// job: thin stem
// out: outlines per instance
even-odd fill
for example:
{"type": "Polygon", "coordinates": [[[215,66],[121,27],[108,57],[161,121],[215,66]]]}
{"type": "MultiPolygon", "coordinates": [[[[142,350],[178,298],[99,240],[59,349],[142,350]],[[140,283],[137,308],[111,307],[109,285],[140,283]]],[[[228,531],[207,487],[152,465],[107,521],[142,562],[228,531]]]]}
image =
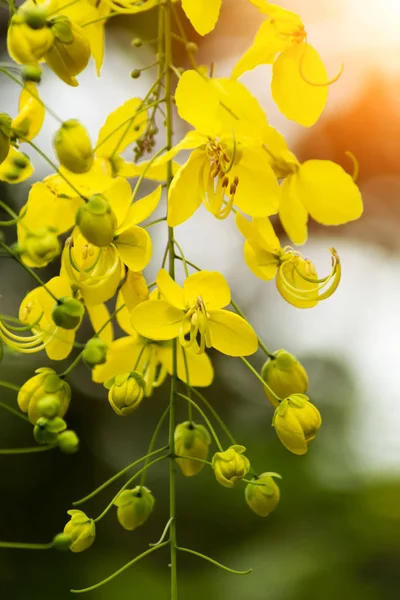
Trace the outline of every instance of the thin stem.
{"type": "Polygon", "coordinates": [[[2,449],[0,449],[0,455],[14,455],[35,453],[50,450],[56,447],[56,445],[47,445],[45,446],[39,446],[24,448],[2,449]]]}
{"type": "Polygon", "coordinates": [[[166,546],[169,542],[167,541],[162,543],[147,550],[132,560],[110,576],[94,585],[84,589],[77,589],[79,590],[71,589],[70,592],[76,594],[83,593],[94,590],[109,582],[122,573],[131,566],[146,556],[160,548],[166,546]]]}
{"type": "Polygon", "coordinates": [[[187,259],[184,260],[182,257],[176,256],[175,258],[179,260],[186,262],[186,264],[190,266],[196,270],[199,271],[203,270],[198,266],[194,264],[194,263],[187,259]]]}
{"type": "Polygon", "coordinates": [[[199,458],[190,456],[180,455],[176,455],[176,457],[175,458],[191,460],[193,460],[209,466],[212,466],[212,463],[209,461],[199,458]]]}
{"type": "Polygon", "coordinates": [[[263,385],[267,390],[270,395],[279,403],[283,400],[275,394],[275,393],[270,387],[263,379],[261,376],[248,361],[244,357],[240,357],[242,361],[263,385]]]}
{"type": "MultiPolygon", "coordinates": [[[[153,449],[158,437],[161,428],[164,421],[170,410],[169,404],[160,418],[154,431],[149,445],[147,458],[146,458],[144,467],[145,468],[142,474],[140,482],[140,486],[144,486],[147,473],[147,467],[149,463],[149,458],[153,452],[153,449]]],[[[168,449],[167,445],[164,449],[168,449]]]]}
{"type": "Polygon", "coordinates": [[[237,443],[235,439],[224,422],[220,416],[203,394],[202,394],[195,388],[192,387],[190,388],[193,392],[206,406],[220,426],[231,443],[232,445],[236,445],[237,443]]]}
{"type": "Polygon", "coordinates": [[[199,552],[186,548],[182,547],[178,547],[177,550],[184,552],[194,555],[203,559],[228,572],[239,575],[246,575],[251,573],[252,569],[244,571],[240,571],[232,569],[199,552]]]}
{"type": "Polygon", "coordinates": [[[53,542],[46,544],[23,543],[5,542],[0,541],[0,548],[18,549],[39,550],[45,550],[53,548],[53,542]]]}
{"type": "Polygon", "coordinates": [[[18,411],[12,407],[8,406],[6,403],[0,402],[0,407],[4,409],[18,417],[23,420],[29,423],[30,422],[27,416],[22,413],[18,411]]]}
{"type": "Polygon", "coordinates": [[[0,386],[3,387],[16,391],[18,391],[20,390],[20,386],[17,385],[3,380],[0,380],[0,386]]]}
{"type": "Polygon", "coordinates": [[[178,392],[177,395],[193,405],[203,418],[209,428],[214,439],[219,450],[219,451],[223,452],[223,448],[217,435],[210,421],[204,412],[198,405],[197,403],[187,396],[183,394],[178,392]]]}
{"type": "Polygon", "coordinates": [[[166,535],[167,534],[172,521],[172,519],[170,518],[167,523],[159,540],[155,543],[150,543],[149,545],[150,547],[154,547],[160,545],[163,541],[165,539],[166,535]]]}
{"type": "MultiPolygon", "coordinates": [[[[184,362],[186,379],[186,384],[188,397],[191,398],[191,394],[192,390],[190,383],[190,379],[187,359],[186,350],[182,345],[181,348],[184,362]]],[[[188,403],[188,419],[191,423],[193,420],[193,409],[192,404],[188,403]]]]}
{"type": "Polygon", "coordinates": [[[154,220],[147,224],[142,227],[146,229],[154,225],[159,223],[164,222],[168,219],[167,218],[166,216],[155,220],[154,220]]]}
{"type": "MultiPolygon", "coordinates": [[[[258,341],[259,345],[264,352],[269,358],[274,359],[275,359],[275,357],[273,353],[271,353],[261,339],[258,336],[258,341]]],[[[245,316],[239,307],[236,302],[234,302],[231,298],[231,304],[232,306],[235,310],[242,318],[248,322],[247,318],[245,316]]]]}
{"type": "Polygon", "coordinates": [[[187,261],[182,248],[178,242],[176,241],[178,240],[174,240],[174,243],[178,250],[181,256],[181,259],[184,265],[185,275],[187,279],[189,276],[188,266],[187,261]]]}
{"type": "Polygon", "coordinates": [[[138,459],[124,468],[106,481],[92,492],[78,501],[72,502],[73,506],[78,506],[91,499],[131,469],[144,460],[148,459],[162,451],[168,450],[168,447],[166,446],[153,451],[138,459]]]}

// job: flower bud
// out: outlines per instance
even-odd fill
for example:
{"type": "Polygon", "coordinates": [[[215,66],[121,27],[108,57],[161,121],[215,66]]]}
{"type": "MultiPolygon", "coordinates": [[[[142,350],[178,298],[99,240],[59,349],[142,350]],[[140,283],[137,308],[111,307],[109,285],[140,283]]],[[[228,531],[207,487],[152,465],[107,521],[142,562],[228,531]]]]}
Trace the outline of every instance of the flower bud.
{"type": "MultiPolygon", "coordinates": [[[[268,360],[264,365],[261,373],[262,377],[276,395],[282,399],[286,398],[292,394],[297,393],[303,394],[307,391],[308,385],[308,377],[304,368],[294,356],[285,350],[282,349],[275,352],[274,357],[268,360]]],[[[269,394],[267,389],[264,388],[265,393],[272,404],[276,407],[280,404],[269,394]]]]}
{"type": "Polygon", "coordinates": [[[98,365],[104,364],[106,362],[107,356],[108,347],[106,343],[98,337],[94,337],[87,342],[83,351],[82,355],[83,359],[88,366],[92,368],[98,365]]]}
{"type": "Polygon", "coordinates": [[[117,498],[114,503],[117,507],[117,519],[124,529],[131,531],[143,524],[149,517],[153,509],[155,503],[155,499],[150,490],[142,486],[137,486],[131,490],[124,490],[117,498]]]}
{"type": "MultiPolygon", "coordinates": [[[[207,459],[211,438],[207,430],[204,426],[195,424],[194,422],[187,421],[176,426],[174,437],[175,441],[175,451],[177,455],[182,455],[205,460],[207,459]]],[[[176,461],[185,476],[193,476],[200,472],[205,464],[195,460],[183,459],[177,458],[176,461]]]]}
{"type": "Polygon", "coordinates": [[[72,454],[78,451],[79,447],[79,439],[77,435],[74,431],[70,430],[66,430],[59,434],[57,440],[58,445],[61,451],[66,454],[72,454]]]}
{"type": "Polygon", "coordinates": [[[86,129],[78,120],[72,119],[63,122],[62,126],[59,128],[54,137],[53,144],[60,164],[73,173],[84,173],[90,170],[93,164],[94,156],[91,141],[86,129]]]}
{"type": "Polygon", "coordinates": [[[241,479],[246,476],[250,469],[250,463],[247,457],[241,455],[247,450],[244,446],[238,445],[233,445],[225,451],[215,453],[212,462],[212,467],[218,482],[225,487],[232,488],[241,479]]]}
{"type": "Polygon", "coordinates": [[[45,6],[36,4],[33,0],[28,0],[22,4],[18,11],[18,14],[28,26],[32,29],[36,30],[41,29],[46,26],[47,10],[45,6]]]}
{"type": "Polygon", "coordinates": [[[58,533],[53,539],[53,544],[54,548],[60,551],[65,551],[69,550],[73,542],[73,538],[69,535],[64,533],[58,533]]]}
{"type": "Polygon", "coordinates": [[[34,424],[40,417],[53,418],[54,416],[63,417],[66,413],[69,406],[71,395],[71,390],[69,384],[63,380],[50,368],[42,368],[35,371],[38,374],[27,380],[20,389],[18,393],[17,400],[20,409],[27,414],[30,421],[34,424]],[[55,414],[54,409],[58,402],[58,409],[55,414]]]}
{"type": "Polygon", "coordinates": [[[137,48],[142,46],[143,44],[143,40],[140,38],[134,38],[132,41],[132,46],[137,48]]]}
{"type": "Polygon", "coordinates": [[[53,444],[57,443],[58,439],[58,435],[65,430],[67,426],[65,422],[62,418],[58,417],[50,419],[44,417],[40,417],[37,421],[34,427],[34,436],[37,443],[42,444],[53,444]]]}
{"type": "MultiPolygon", "coordinates": [[[[37,25],[42,24],[42,26],[33,28],[27,22],[27,18],[23,13],[23,7],[30,2],[26,2],[20,8],[11,20],[7,34],[7,45],[9,54],[17,63],[24,64],[34,64],[43,59],[44,55],[50,50],[55,40],[54,35],[51,29],[43,18],[39,11],[35,17],[32,13],[28,20],[37,25]]],[[[35,6],[32,1],[31,5],[35,6]]]]}
{"type": "Polygon", "coordinates": [[[39,65],[25,65],[22,70],[21,73],[23,81],[28,82],[32,82],[39,83],[41,80],[42,74],[42,70],[39,65]]]}
{"type": "Polygon", "coordinates": [[[258,515],[262,517],[268,516],[278,505],[280,497],[280,492],[279,488],[272,477],[278,474],[264,473],[259,476],[252,479],[252,481],[261,485],[247,484],[245,491],[245,499],[250,508],[258,515]]]}
{"type": "Polygon", "coordinates": [[[0,164],[5,160],[8,155],[10,147],[11,126],[12,120],[8,114],[4,113],[0,113],[0,164]]]}
{"type": "Polygon", "coordinates": [[[54,43],[46,53],[44,58],[51,69],[67,84],[76,87],[78,83],[75,76],[82,72],[87,65],[90,57],[90,44],[82,28],[76,23],[62,14],[51,19],[51,27],[54,37],[54,43]]]}
{"type": "Polygon", "coordinates": [[[58,302],[56,303],[52,312],[52,318],[55,324],[60,327],[67,330],[76,329],[79,325],[82,319],[84,312],[84,308],[81,302],[71,297],[63,297],[58,299],[58,302]]]}
{"type": "Polygon", "coordinates": [[[23,260],[28,260],[31,264],[28,266],[40,267],[44,267],[61,253],[61,248],[59,240],[55,229],[44,227],[33,232],[27,232],[24,242],[21,256],[23,260]]]}
{"type": "Polygon", "coordinates": [[[70,521],[64,526],[64,534],[66,534],[72,538],[72,543],[69,549],[73,552],[82,552],[91,546],[95,540],[96,532],[94,520],[88,517],[85,513],[79,510],[71,510],[67,512],[71,517],[70,521]]]}
{"type": "Polygon", "coordinates": [[[109,389],[108,398],[112,408],[118,415],[123,416],[129,415],[137,409],[141,402],[144,395],[145,383],[142,376],[139,373],[134,372],[116,376],[109,380],[104,384],[107,389],[109,389]]]}
{"type": "Polygon", "coordinates": [[[317,408],[309,401],[308,397],[302,394],[293,394],[282,401],[276,409],[272,423],[280,440],[285,447],[295,454],[302,455],[306,453],[308,448],[308,443],[314,439],[322,423],[321,416],[317,408]]]}
{"type": "Polygon", "coordinates": [[[141,75],[141,70],[139,69],[133,69],[131,73],[131,78],[136,79],[138,79],[141,75]]]}
{"type": "Polygon", "coordinates": [[[78,210],[76,216],[76,222],[82,234],[88,242],[98,247],[104,247],[109,245],[112,241],[114,237],[114,233],[117,226],[117,220],[115,215],[106,199],[100,195],[95,195],[90,198],[88,202],[81,206],[78,210]]]}

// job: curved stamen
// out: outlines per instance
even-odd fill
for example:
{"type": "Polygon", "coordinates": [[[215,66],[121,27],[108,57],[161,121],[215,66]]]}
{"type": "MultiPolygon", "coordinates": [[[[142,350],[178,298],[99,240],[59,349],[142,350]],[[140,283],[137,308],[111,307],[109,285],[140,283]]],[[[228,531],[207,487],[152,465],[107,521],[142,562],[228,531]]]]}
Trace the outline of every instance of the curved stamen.
{"type": "Polygon", "coordinates": [[[344,63],[342,63],[339,71],[336,76],[329,80],[324,82],[315,82],[310,80],[304,73],[304,63],[306,52],[308,45],[307,38],[304,45],[304,50],[301,56],[299,63],[299,73],[304,82],[314,87],[324,87],[329,86],[333,84],[338,81],[343,73],[344,69],[344,63]]]}
{"type": "Polygon", "coordinates": [[[345,155],[349,157],[353,164],[353,171],[352,178],[355,183],[358,179],[360,167],[357,159],[354,154],[350,151],[345,151],[345,155]]]}
{"type": "Polygon", "coordinates": [[[231,157],[227,165],[224,165],[223,161],[220,162],[220,168],[224,175],[228,174],[231,170],[233,166],[235,161],[237,148],[236,137],[234,131],[232,131],[233,144],[232,153],[231,157]]]}

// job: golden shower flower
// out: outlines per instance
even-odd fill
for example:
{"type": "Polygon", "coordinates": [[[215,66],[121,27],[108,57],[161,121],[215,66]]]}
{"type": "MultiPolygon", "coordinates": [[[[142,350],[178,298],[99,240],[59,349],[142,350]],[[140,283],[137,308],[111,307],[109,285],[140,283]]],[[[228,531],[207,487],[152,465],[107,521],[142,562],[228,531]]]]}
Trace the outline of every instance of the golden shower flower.
{"type": "Polygon", "coordinates": [[[52,31],[54,35],[54,42],[44,55],[46,62],[59,78],[69,85],[75,87],[79,85],[76,76],[84,70],[88,63],[90,56],[90,44],[83,28],[63,14],[51,18],[50,22],[52,31]]]}
{"type": "Polygon", "coordinates": [[[298,15],[286,9],[264,0],[250,0],[267,18],[260,27],[249,50],[241,57],[231,73],[234,78],[240,77],[244,72],[252,69],[261,64],[273,64],[273,72],[271,88],[273,97],[280,110],[286,117],[299,123],[304,126],[311,126],[317,121],[324,109],[328,98],[328,86],[336,80],[338,76],[330,81],[324,64],[318,53],[308,42],[304,25],[298,15]]]}
{"type": "Polygon", "coordinates": [[[10,184],[15,184],[26,180],[34,173],[34,169],[28,156],[17,150],[12,146],[10,146],[8,154],[4,161],[0,165],[0,181],[4,181],[10,184]]]}
{"type": "Polygon", "coordinates": [[[69,548],[74,553],[81,552],[89,548],[94,542],[96,534],[96,530],[94,521],[88,517],[83,511],[77,510],[70,510],[66,513],[71,516],[70,521],[64,526],[64,533],[71,537],[73,541],[69,548]]]}
{"type": "Polygon", "coordinates": [[[61,253],[61,246],[57,234],[57,230],[50,228],[42,227],[44,228],[39,228],[32,232],[30,231],[25,231],[23,246],[19,246],[20,255],[24,263],[32,267],[39,268],[45,266],[61,253]]]}
{"type": "Polygon", "coordinates": [[[205,464],[196,459],[206,460],[208,456],[211,439],[210,435],[206,428],[191,421],[187,421],[177,425],[174,432],[175,450],[176,454],[191,458],[177,458],[176,461],[185,476],[188,477],[198,474],[203,468],[205,464]]]}
{"type": "Polygon", "coordinates": [[[203,271],[193,274],[186,279],[182,288],[173,280],[165,269],[160,269],[157,278],[157,287],[161,296],[161,300],[149,300],[141,303],[134,308],[131,315],[132,324],[138,333],[147,338],[161,341],[178,338],[181,345],[186,348],[193,346],[201,353],[207,348],[213,347],[219,351],[230,356],[246,356],[256,352],[258,345],[257,337],[251,326],[241,316],[223,309],[231,303],[231,293],[225,278],[218,272],[203,271]],[[197,345],[198,336],[201,344],[197,345]]]}
{"type": "Polygon", "coordinates": [[[237,214],[236,223],[241,233],[246,239],[244,247],[244,254],[247,265],[256,276],[264,280],[271,280],[276,276],[276,287],[283,298],[297,308],[312,308],[319,302],[331,296],[338,287],[341,277],[341,264],[335,249],[331,248],[332,262],[331,273],[326,277],[319,280],[313,263],[289,247],[282,248],[271,223],[268,218],[253,219],[251,223],[243,215],[237,214]]]}
{"type": "MultiPolygon", "coordinates": [[[[268,359],[262,368],[261,374],[263,379],[279,398],[286,398],[292,394],[297,393],[303,394],[307,391],[308,385],[308,378],[307,373],[299,361],[290,353],[283,349],[274,352],[273,357],[268,359]]],[[[279,404],[274,397],[269,394],[268,389],[264,388],[265,393],[272,404],[277,407],[279,404]]]]}
{"type": "Polygon", "coordinates": [[[71,119],[64,122],[56,133],[53,142],[54,147],[60,164],[73,173],[85,173],[89,171],[93,165],[94,155],[90,139],[86,129],[80,122],[74,119],[71,119]]]}
{"type": "Polygon", "coordinates": [[[24,412],[28,414],[29,420],[34,424],[41,416],[53,418],[56,416],[61,417],[65,415],[68,409],[71,397],[71,390],[69,384],[60,378],[53,369],[47,368],[40,368],[35,371],[36,375],[29,379],[23,384],[18,393],[17,400],[19,408],[24,412]],[[41,400],[51,395],[52,402],[55,406],[56,410],[52,410],[51,415],[48,411],[44,415],[45,405],[40,406],[41,400]]]}
{"type": "Polygon", "coordinates": [[[117,225],[117,220],[115,215],[107,201],[101,194],[91,196],[88,202],[81,206],[76,215],[76,223],[85,239],[91,244],[98,247],[104,247],[109,245],[113,241],[114,235],[117,225]]]}
{"type": "Polygon", "coordinates": [[[140,373],[134,371],[114,376],[105,382],[104,386],[109,390],[108,397],[111,406],[116,414],[123,416],[127,416],[136,410],[139,406],[144,396],[144,392],[145,384],[143,378],[140,373]]]}
{"type": "Polygon", "coordinates": [[[233,445],[225,451],[215,453],[212,460],[212,467],[218,482],[225,487],[229,488],[233,488],[235,484],[246,476],[250,469],[250,463],[247,457],[243,456],[243,454],[246,450],[245,446],[237,445],[233,445]]]}
{"type": "Polygon", "coordinates": [[[139,485],[133,489],[124,490],[117,498],[114,503],[117,508],[117,519],[124,529],[131,531],[144,524],[149,517],[153,510],[155,502],[155,498],[149,489],[139,485]]]}
{"type": "Polygon", "coordinates": [[[25,141],[30,141],[35,138],[41,129],[45,118],[45,109],[40,97],[36,86],[34,82],[26,81],[20,95],[18,107],[19,113],[12,121],[11,127],[12,131],[12,137],[25,141]]]}
{"type": "Polygon", "coordinates": [[[261,474],[261,475],[253,478],[253,483],[261,485],[255,485],[251,483],[247,484],[245,491],[245,498],[248,505],[256,514],[262,517],[265,517],[275,510],[280,500],[280,490],[273,478],[276,477],[280,478],[279,474],[267,472],[261,474]]]}
{"type": "Polygon", "coordinates": [[[317,433],[321,426],[322,422],[321,416],[318,410],[309,400],[307,396],[295,393],[283,400],[276,409],[272,423],[280,440],[285,447],[294,454],[301,455],[305,454],[308,449],[308,444],[315,439],[317,433]]]}
{"type": "Polygon", "coordinates": [[[7,33],[7,44],[8,52],[12,59],[21,64],[34,64],[41,60],[54,43],[55,38],[54,34],[47,21],[48,8],[44,6],[36,4],[33,0],[28,0],[20,6],[15,14],[12,18],[7,33]]]}

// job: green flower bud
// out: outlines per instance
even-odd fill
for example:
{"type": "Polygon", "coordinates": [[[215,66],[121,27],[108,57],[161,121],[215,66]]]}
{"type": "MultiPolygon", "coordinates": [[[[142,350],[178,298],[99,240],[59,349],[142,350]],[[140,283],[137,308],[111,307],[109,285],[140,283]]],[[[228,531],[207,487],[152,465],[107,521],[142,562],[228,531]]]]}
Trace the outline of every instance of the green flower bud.
{"type": "Polygon", "coordinates": [[[17,401],[20,409],[27,414],[31,423],[35,424],[40,417],[53,418],[54,416],[63,417],[66,413],[69,406],[71,395],[71,390],[69,384],[58,376],[55,371],[49,368],[42,368],[35,371],[36,375],[25,382],[18,392],[17,401]],[[58,401],[58,410],[56,414],[52,413],[58,401]],[[47,400],[42,404],[39,403],[44,399],[47,400]],[[51,411],[46,414],[42,411],[51,411]]]}
{"type": "Polygon", "coordinates": [[[198,50],[198,46],[196,43],[192,42],[188,42],[186,45],[186,50],[187,52],[192,54],[197,52],[198,50]]]}
{"type": "Polygon", "coordinates": [[[141,70],[139,69],[133,69],[131,73],[131,78],[136,79],[138,79],[141,75],[141,70]]]}
{"type": "MultiPolygon", "coordinates": [[[[44,57],[50,68],[67,84],[76,87],[78,83],[75,76],[82,72],[87,65],[91,54],[89,41],[85,33],[84,29],[64,15],[59,15],[51,19],[51,30],[54,36],[54,43],[47,52],[44,57]]],[[[82,170],[75,172],[85,172],[82,170]]],[[[93,153],[91,159],[93,161],[93,153]]]]}
{"type": "Polygon", "coordinates": [[[54,34],[48,26],[40,11],[40,7],[36,5],[28,0],[18,10],[16,14],[12,17],[7,33],[7,46],[9,54],[17,63],[24,64],[34,64],[41,60],[54,44],[54,34]],[[30,21],[35,27],[30,26],[26,21],[30,21]],[[38,27],[41,23],[42,27],[38,27]]]}
{"type": "Polygon", "coordinates": [[[143,524],[149,517],[153,509],[155,503],[155,499],[150,490],[142,486],[136,486],[133,490],[124,490],[117,498],[114,503],[117,507],[117,519],[124,529],[131,531],[143,524]]]}
{"type": "Polygon", "coordinates": [[[73,552],[82,552],[91,546],[95,540],[96,532],[94,520],[88,517],[85,513],[79,510],[71,510],[67,512],[71,517],[70,521],[64,526],[64,533],[72,538],[72,543],[69,549],[73,552]]]}
{"type": "MultiPolygon", "coordinates": [[[[208,456],[209,446],[211,443],[211,438],[208,431],[204,426],[195,424],[194,422],[187,421],[176,426],[174,437],[175,441],[175,451],[177,455],[182,455],[200,459],[206,460],[208,456]]],[[[176,458],[176,461],[181,469],[183,474],[188,477],[193,476],[200,472],[205,464],[195,460],[183,459],[176,458]]]]}
{"type": "Polygon", "coordinates": [[[57,440],[58,445],[61,451],[66,454],[72,454],[78,451],[79,447],[79,439],[77,435],[74,431],[70,430],[66,430],[59,434],[57,440]]]}
{"type": "Polygon", "coordinates": [[[54,548],[60,551],[65,551],[69,550],[73,542],[73,540],[72,536],[64,533],[60,533],[55,536],[53,540],[53,544],[54,548]]]}
{"type": "Polygon", "coordinates": [[[28,232],[24,240],[24,245],[22,255],[22,259],[27,259],[36,267],[44,267],[61,253],[61,248],[59,240],[55,229],[45,227],[32,232],[28,232]]]}
{"type": "Polygon", "coordinates": [[[67,426],[65,422],[62,418],[58,417],[48,419],[44,417],[40,417],[37,421],[34,427],[34,436],[37,443],[42,444],[53,444],[57,443],[58,439],[58,434],[65,430],[67,426]]]}
{"type": "Polygon", "coordinates": [[[241,479],[246,476],[250,469],[250,463],[247,457],[243,456],[243,454],[246,450],[245,446],[238,445],[234,445],[224,452],[219,452],[215,453],[212,462],[212,467],[218,482],[225,487],[232,488],[241,479]]]}
{"type": "Polygon", "coordinates": [[[82,354],[83,359],[88,366],[92,368],[97,365],[104,364],[107,358],[107,353],[108,347],[106,343],[98,337],[94,337],[87,342],[82,354]]]}
{"type": "MultiPolygon", "coordinates": [[[[274,358],[269,359],[263,366],[261,374],[264,380],[278,397],[283,399],[295,393],[303,394],[307,391],[308,385],[308,377],[304,368],[294,356],[285,350],[281,349],[274,353],[274,358]]],[[[268,392],[267,388],[264,388],[265,393],[272,404],[277,407],[278,403],[268,392]]]]}
{"type": "Polygon", "coordinates": [[[261,485],[246,484],[245,493],[245,499],[250,508],[258,515],[262,517],[265,517],[275,510],[279,502],[280,496],[280,490],[273,478],[278,476],[276,473],[262,473],[259,477],[254,478],[251,480],[261,485]]]}
{"type": "Polygon", "coordinates": [[[0,113],[0,164],[5,160],[8,155],[10,147],[11,126],[12,120],[8,114],[4,113],[0,113]]]}
{"type": "Polygon", "coordinates": [[[25,82],[29,81],[39,83],[41,80],[42,74],[42,70],[39,65],[25,65],[22,69],[21,73],[22,77],[25,82]]]}
{"type": "Polygon", "coordinates": [[[73,173],[84,173],[90,170],[93,164],[94,156],[91,141],[86,129],[78,120],[71,119],[64,122],[60,128],[56,133],[53,142],[54,147],[60,164],[73,173]]]}
{"type": "Polygon", "coordinates": [[[142,46],[143,44],[143,42],[141,38],[134,38],[132,41],[132,46],[137,47],[137,48],[142,46]]]}
{"type": "Polygon", "coordinates": [[[47,10],[45,6],[41,5],[37,5],[33,3],[27,2],[22,5],[20,13],[23,18],[23,20],[30,28],[35,30],[44,28],[46,26],[47,10]]]}
{"type": "Polygon", "coordinates": [[[321,416],[318,410],[309,400],[307,396],[300,394],[293,394],[282,401],[276,409],[272,423],[280,440],[285,447],[295,454],[302,455],[307,452],[309,442],[315,439],[317,433],[321,426],[322,422],[321,416]]]}
{"type": "Polygon", "coordinates": [[[81,302],[71,297],[63,297],[58,299],[58,302],[56,303],[52,312],[52,318],[55,324],[60,327],[67,330],[76,329],[79,325],[82,319],[84,312],[84,308],[81,302]]]}
{"type": "Polygon", "coordinates": [[[88,242],[98,247],[108,246],[113,240],[115,231],[117,226],[117,220],[115,215],[106,199],[100,195],[95,195],[90,198],[88,202],[81,206],[76,213],[76,222],[82,234],[88,242]]]}
{"type": "Polygon", "coordinates": [[[23,169],[28,166],[29,162],[30,164],[30,158],[23,154],[20,154],[20,155],[13,157],[12,160],[13,165],[19,169],[23,169]]]}
{"type": "Polygon", "coordinates": [[[117,376],[109,380],[104,384],[107,389],[109,389],[108,398],[111,406],[116,413],[121,416],[125,416],[130,414],[136,410],[140,404],[144,395],[145,383],[142,376],[139,373],[133,372],[117,376]]]}

